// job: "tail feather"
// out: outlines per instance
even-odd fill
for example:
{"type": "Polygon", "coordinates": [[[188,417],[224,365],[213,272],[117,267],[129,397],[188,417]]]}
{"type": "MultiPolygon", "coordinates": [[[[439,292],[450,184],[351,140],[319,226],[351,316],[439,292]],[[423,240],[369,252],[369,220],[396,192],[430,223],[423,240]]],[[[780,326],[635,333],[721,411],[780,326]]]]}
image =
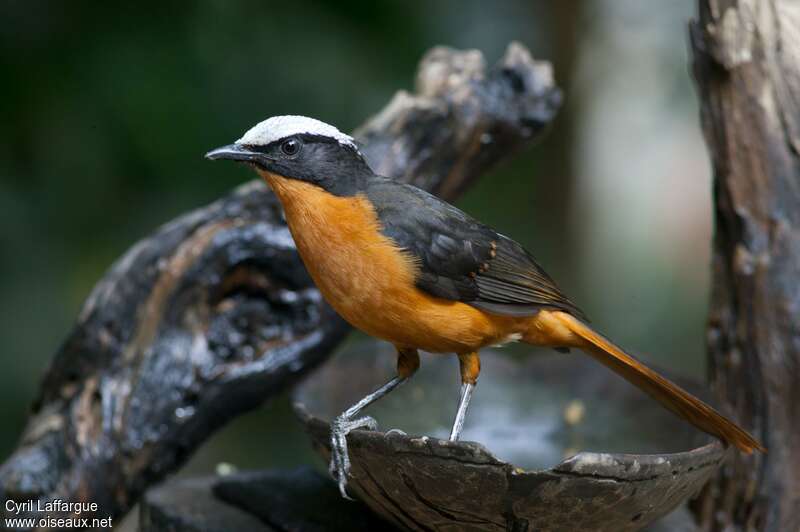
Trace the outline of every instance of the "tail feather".
{"type": "Polygon", "coordinates": [[[701,430],[715,436],[749,454],[755,450],[766,452],[765,448],[747,432],[710,406],[651,369],[569,314],[562,312],[551,312],[552,316],[556,317],[560,324],[581,340],[575,347],[581,348],[600,362],[651,396],[668,409],[701,430]]]}

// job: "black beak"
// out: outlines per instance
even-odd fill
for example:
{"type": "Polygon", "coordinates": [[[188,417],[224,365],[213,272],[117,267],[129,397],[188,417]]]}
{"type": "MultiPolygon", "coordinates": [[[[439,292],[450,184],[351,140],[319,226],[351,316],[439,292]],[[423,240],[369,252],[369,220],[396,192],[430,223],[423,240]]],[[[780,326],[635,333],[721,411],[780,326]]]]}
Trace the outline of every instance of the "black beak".
{"type": "Polygon", "coordinates": [[[213,160],[218,160],[218,159],[239,161],[248,162],[261,162],[263,163],[266,158],[263,153],[255,152],[248,149],[244,146],[237,144],[231,144],[210,151],[204,155],[206,159],[213,160]]]}

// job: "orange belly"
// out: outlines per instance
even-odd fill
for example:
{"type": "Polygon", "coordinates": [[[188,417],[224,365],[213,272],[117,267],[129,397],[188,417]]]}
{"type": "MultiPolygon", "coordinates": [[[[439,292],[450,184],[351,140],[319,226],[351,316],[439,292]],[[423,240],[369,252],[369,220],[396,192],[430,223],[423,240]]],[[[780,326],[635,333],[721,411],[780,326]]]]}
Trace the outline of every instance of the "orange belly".
{"type": "Polygon", "coordinates": [[[311,184],[270,174],[263,175],[283,204],[289,228],[308,271],[328,303],[347,321],[368,334],[391,342],[399,347],[420,349],[431,352],[471,352],[488,345],[503,343],[517,337],[525,331],[529,319],[498,316],[485,313],[466,304],[430,296],[415,287],[417,267],[413,258],[380,233],[381,228],[373,208],[365,196],[337,197],[311,184]]]}

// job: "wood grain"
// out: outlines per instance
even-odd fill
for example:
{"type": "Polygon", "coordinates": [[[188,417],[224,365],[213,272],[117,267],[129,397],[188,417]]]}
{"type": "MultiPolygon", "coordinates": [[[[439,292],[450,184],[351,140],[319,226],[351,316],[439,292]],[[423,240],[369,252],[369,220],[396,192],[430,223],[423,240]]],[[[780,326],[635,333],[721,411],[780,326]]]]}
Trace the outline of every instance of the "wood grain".
{"type": "Polygon", "coordinates": [[[800,5],[790,0],[699,0],[699,17],[690,27],[695,76],[701,100],[701,120],[713,167],[715,233],[713,245],[713,284],[707,336],[711,385],[724,406],[770,450],[767,455],[739,456],[713,481],[693,509],[704,530],[800,530],[800,323],[800,98],[800,5]]]}

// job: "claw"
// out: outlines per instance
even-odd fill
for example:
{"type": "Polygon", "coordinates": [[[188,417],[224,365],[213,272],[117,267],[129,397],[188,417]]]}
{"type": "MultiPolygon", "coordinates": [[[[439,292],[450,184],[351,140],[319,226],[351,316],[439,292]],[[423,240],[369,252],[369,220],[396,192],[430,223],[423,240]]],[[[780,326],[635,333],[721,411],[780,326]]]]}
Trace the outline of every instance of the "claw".
{"type": "Polygon", "coordinates": [[[361,428],[366,428],[372,430],[377,429],[377,421],[368,415],[354,420],[349,418],[342,414],[331,422],[331,458],[329,466],[329,471],[333,478],[337,481],[340,492],[345,499],[354,500],[346,493],[347,480],[350,475],[351,464],[350,463],[347,445],[347,434],[354,430],[361,428]]]}
{"type": "Polygon", "coordinates": [[[378,426],[377,421],[373,417],[369,416],[365,416],[351,422],[351,427],[348,433],[352,430],[361,428],[365,428],[371,430],[377,430],[378,426]]]}
{"type": "Polygon", "coordinates": [[[342,497],[347,500],[351,501],[355,501],[356,500],[351,497],[350,497],[346,490],[346,486],[347,484],[346,480],[339,480],[338,483],[339,490],[342,497]]]}
{"type": "Polygon", "coordinates": [[[408,380],[408,377],[397,376],[370,394],[366,396],[332,421],[331,426],[331,457],[329,468],[332,477],[337,481],[340,492],[344,498],[352,500],[346,491],[347,481],[350,471],[350,463],[347,446],[347,434],[353,430],[360,428],[377,429],[377,422],[372,417],[366,416],[356,419],[352,419],[362,410],[408,380]]]}

